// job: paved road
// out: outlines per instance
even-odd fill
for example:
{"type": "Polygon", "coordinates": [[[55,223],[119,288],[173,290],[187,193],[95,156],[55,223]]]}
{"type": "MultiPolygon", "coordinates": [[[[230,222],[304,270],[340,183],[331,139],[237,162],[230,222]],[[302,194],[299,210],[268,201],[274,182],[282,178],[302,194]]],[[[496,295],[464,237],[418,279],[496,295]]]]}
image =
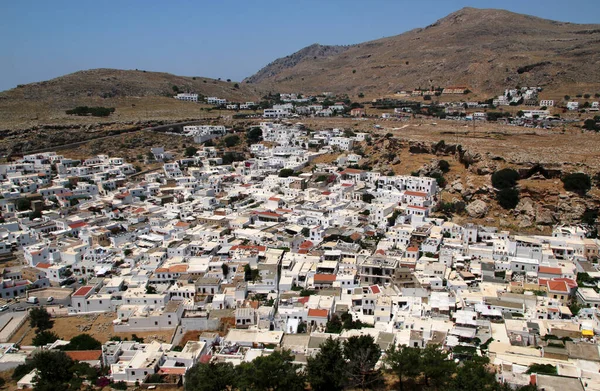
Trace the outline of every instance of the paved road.
{"type": "Polygon", "coordinates": [[[56,298],[50,303],[47,302],[47,299],[44,298],[40,299],[38,304],[32,304],[27,302],[28,299],[22,298],[17,301],[14,300],[8,303],[7,303],[9,310],[4,312],[13,311],[19,311],[20,309],[27,310],[34,307],[59,306],[61,305],[65,307],[69,306],[71,304],[71,300],[70,296],[63,299],[56,298]]]}

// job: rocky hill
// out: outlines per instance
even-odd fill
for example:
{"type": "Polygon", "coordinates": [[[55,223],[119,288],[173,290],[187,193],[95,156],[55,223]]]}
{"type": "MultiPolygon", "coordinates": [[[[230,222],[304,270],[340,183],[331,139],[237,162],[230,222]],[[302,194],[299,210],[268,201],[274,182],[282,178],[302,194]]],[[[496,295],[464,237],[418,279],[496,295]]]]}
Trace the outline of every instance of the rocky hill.
{"type": "Polygon", "coordinates": [[[111,98],[124,97],[171,96],[175,93],[173,87],[182,92],[193,92],[208,96],[215,96],[238,100],[255,95],[255,87],[239,85],[234,88],[235,82],[226,82],[207,78],[179,76],[167,73],[138,70],[92,69],[77,72],[46,81],[28,84],[0,93],[0,100],[15,99],[26,99],[35,100],[90,97],[111,98]]]}
{"type": "Polygon", "coordinates": [[[346,51],[353,46],[325,45],[321,45],[317,43],[304,48],[297,52],[282,58],[277,59],[260,70],[256,74],[245,79],[244,81],[248,83],[259,83],[275,76],[286,70],[294,67],[306,59],[318,60],[316,59],[325,59],[329,57],[335,56],[346,51]]]}
{"type": "Polygon", "coordinates": [[[473,91],[491,94],[510,86],[533,85],[545,87],[549,91],[578,93],[580,89],[600,90],[600,25],[586,25],[558,22],[501,10],[464,8],[424,28],[417,29],[395,36],[345,47],[312,45],[284,58],[276,60],[245,81],[281,91],[313,93],[327,91],[342,93],[370,93],[377,94],[420,87],[466,85],[473,91]]]}
{"type": "Polygon", "coordinates": [[[77,72],[46,81],[22,85],[10,90],[0,92],[0,130],[28,129],[38,126],[53,124],[68,125],[93,124],[107,120],[111,122],[147,120],[164,120],[173,121],[190,118],[196,118],[200,115],[198,105],[173,99],[175,92],[192,92],[207,96],[214,96],[234,101],[256,100],[262,95],[255,85],[223,81],[200,77],[177,76],[172,74],[139,70],[93,69],[77,72]],[[116,108],[115,114],[107,118],[67,116],[64,112],[77,106],[99,106],[116,108]]]}

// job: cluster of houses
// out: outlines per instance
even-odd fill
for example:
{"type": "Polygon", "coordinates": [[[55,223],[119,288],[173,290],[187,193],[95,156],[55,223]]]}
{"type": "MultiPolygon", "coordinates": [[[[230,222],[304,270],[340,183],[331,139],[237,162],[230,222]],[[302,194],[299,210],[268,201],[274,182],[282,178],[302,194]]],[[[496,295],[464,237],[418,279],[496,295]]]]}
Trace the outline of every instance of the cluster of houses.
{"type": "MultiPolygon", "coordinates": [[[[195,363],[217,361],[236,365],[282,348],[291,350],[297,363],[304,364],[328,337],[344,339],[361,334],[371,334],[383,351],[393,344],[420,347],[435,344],[451,352],[467,347],[488,355],[502,380],[514,386],[529,383],[528,366],[534,363],[554,365],[560,377],[575,382],[580,389],[595,390],[600,382],[600,357],[596,335],[600,334],[598,253],[600,241],[587,238],[587,229],[576,226],[556,226],[551,236],[517,235],[489,226],[459,225],[434,216],[440,196],[435,178],[385,174],[348,167],[361,159],[350,152],[354,144],[365,141],[367,133],[348,137],[340,130],[318,131],[311,135],[301,127],[266,122],[259,124],[264,142],[251,145],[251,157],[224,165],[222,151],[203,146],[194,156],[164,163],[162,170],[133,176],[132,166],[122,159],[99,156],[81,161],[50,153],[29,155],[0,167],[1,194],[0,255],[22,250],[27,266],[5,268],[0,287],[1,298],[24,297],[29,289],[63,284],[73,278],[83,281],[73,292],[66,310],[69,315],[112,313],[114,332],[174,332],[171,342],[106,341],[88,362],[108,367],[111,380],[145,383],[153,374],[179,380],[195,363]],[[368,327],[328,333],[328,321],[346,314],[368,327]],[[320,153],[342,151],[335,163],[318,163],[320,153]],[[175,348],[187,331],[200,331],[200,338],[175,348]],[[308,148],[319,145],[318,153],[308,148]]],[[[184,129],[192,138],[222,133],[225,128],[196,126],[184,129]]],[[[46,349],[67,342],[58,340],[46,349]]]]}

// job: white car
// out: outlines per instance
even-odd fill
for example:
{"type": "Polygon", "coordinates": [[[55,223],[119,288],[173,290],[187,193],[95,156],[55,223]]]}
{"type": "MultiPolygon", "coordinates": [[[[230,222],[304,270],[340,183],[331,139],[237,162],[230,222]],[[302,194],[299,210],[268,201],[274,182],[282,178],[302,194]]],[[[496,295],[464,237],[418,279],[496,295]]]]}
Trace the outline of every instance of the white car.
{"type": "Polygon", "coordinates": [[[49,303],[53,302],[54,298],[51,296],[47,298],[47,303],[49,303]]]}
{"type": "Polygon", "coordinates": [[[3,305],[1,306],[0,307],[0,312],[3,312],[8,310],[9,309],[8,305],[3,305]]]}

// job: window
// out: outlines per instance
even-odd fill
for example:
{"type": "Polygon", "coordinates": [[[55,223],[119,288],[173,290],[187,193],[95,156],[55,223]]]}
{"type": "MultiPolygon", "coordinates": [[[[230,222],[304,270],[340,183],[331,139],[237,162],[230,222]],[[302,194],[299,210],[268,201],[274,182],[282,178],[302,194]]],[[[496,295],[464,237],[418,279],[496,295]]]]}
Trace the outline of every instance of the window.
{"type": "Polygon", "coordinates": [[[154,325],[158,325],[158,322],[157,321],[153,322],[156,324],[154,325]]]}

